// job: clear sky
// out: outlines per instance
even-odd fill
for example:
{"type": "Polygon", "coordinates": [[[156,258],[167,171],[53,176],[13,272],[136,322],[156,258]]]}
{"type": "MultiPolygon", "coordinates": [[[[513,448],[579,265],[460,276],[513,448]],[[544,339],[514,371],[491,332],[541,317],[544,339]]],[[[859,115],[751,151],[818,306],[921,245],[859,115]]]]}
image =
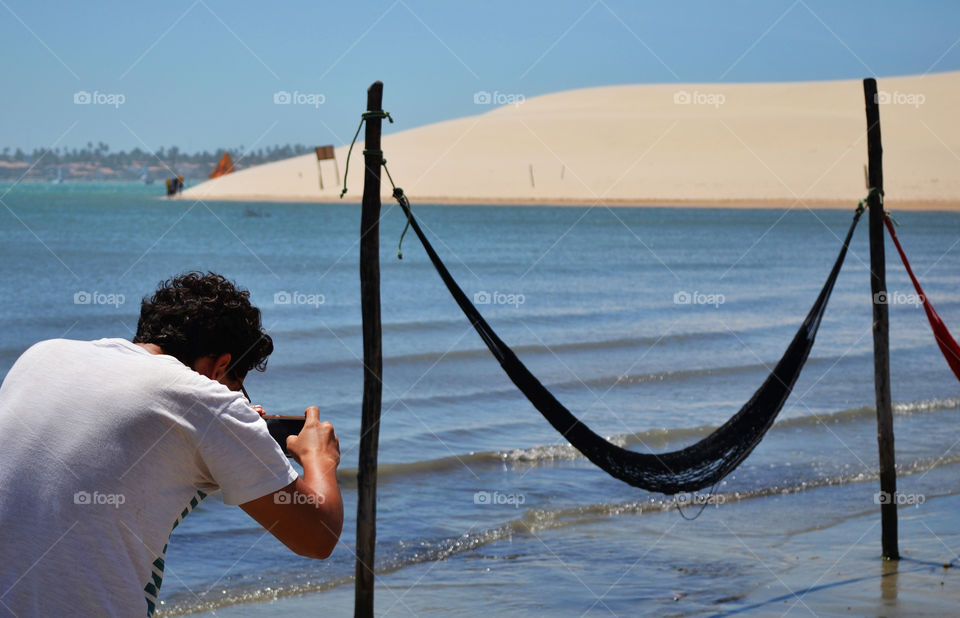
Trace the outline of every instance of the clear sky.
{"type": "Polygon", "coordinates": [[[388,132],[489,110],[473,100],[478,91],[530,96],[564,90],[609,84],[818,80],[913,74],[960,69],[960,1],[906,2],[851,0],[796,0],[639,2],[627,0],[482,1],[370,0],[365,2],[181,0],[158,2],[47,2],[40,0],[0,0],[0,84],[0,147],[80,146],[102,140],[116,150],[176,145],[187,151],[239,146],[253,147],[287,143],[342,144],[349,140],[365,103],[365,88],[377,78],[385,82],[385,106],[398,121],[388,132]],[[90,92],[90,104],[75,104],[75,94],[90,92]],[[292,95],[288,105],[273,102],[281,91],[292,95]]]}

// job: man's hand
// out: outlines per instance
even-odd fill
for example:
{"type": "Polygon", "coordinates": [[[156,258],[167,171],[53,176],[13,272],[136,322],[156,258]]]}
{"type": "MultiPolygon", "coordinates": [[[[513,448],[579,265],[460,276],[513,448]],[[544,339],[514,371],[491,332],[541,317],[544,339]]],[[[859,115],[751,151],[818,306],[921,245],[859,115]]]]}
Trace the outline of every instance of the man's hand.
{"type": "Polygon", "coordinates": [[[343,522],[343,504],[336,477],[336,471],[340,458],[338,439],[330,422],[319,422],[319,408],[311,407],[305,411],[306,423],[299,435],[287,437],[287,448],[304,470],[303,476],[281,490],[241,505],[246,512],[294,552],[311,558],[327,558],[338,542],[343,522]]]}
{"type": "Polygon", "coordinates": [[[319,421],[319,410],[316,406],[308,408],[305,412],[306,421],[302,430],[298,435],[288,437],[286,443],[287,449],[298,463],[305,466],[305,460],[321,464],[332,461],[334,467],[338,466],[340,461],[339,442],[331,423],[319,421]]]}

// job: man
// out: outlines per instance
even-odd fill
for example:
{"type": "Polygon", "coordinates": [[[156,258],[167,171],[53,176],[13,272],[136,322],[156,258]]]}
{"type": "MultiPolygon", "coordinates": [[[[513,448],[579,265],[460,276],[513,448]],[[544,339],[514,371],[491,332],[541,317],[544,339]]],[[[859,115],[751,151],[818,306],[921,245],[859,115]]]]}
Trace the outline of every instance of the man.
{"type": "Polygon", "coordinates": [[[259,310],[250,304],[249,294],[217,274],[188,273],[161,284],[152,298],[143,301],[135,340],[109,339],[90,341],[49,340],[34,345],[17,360],[0,387],[0,613],[26,616],[99,615],[131,616],[153,614],[162,578],[166,545],[173,527],[210,492],[220,489],[225,504],[238,505],[296,554],[325,559],[335,547],[342,529],[343,507],[336,477],[340,449],[331,424],[319,422],[317,407],[307,408],[304,431],[287,439],[287,448],[305,472],[299,476],[268,432],[264,421],[240,392],[249,369],[264,370],[274,344],[262,329],[259,310]]]}

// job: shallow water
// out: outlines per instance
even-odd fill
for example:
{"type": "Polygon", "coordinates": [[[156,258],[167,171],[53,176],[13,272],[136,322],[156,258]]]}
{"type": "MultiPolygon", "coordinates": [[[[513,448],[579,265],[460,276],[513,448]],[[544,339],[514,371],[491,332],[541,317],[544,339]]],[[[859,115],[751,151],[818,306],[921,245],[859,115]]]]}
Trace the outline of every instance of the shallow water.
{"type": "MultiPolygon", "coordinates": [[[[732,611],[746,591],[769,583],[769,572],[748,567],[716,539],[735,515],[759,529],[756,553],[773,552],[769,527],[781,526],[795,534],[817,518],[873,522],[876,458],[866,220],[861,222],[808,364],[771,433],[724,483],[696,523],[680,519],[673,500],[634,489],[606,476],[575,453],[513,387],[452,302],[413,236],[405,239],[402,262],[395,259],[402,214],[385,203],[382,230],[384,379],[377,565],[397,583],[397,596],[420,576],[438,613],[480,606],[503,585],[516,596],[503,612],[557,611],[635,613],[640,600],[686,612],[732,611]],[[810,495],[809,508],[783,510],[784,495],[810,495]],[[661,553],[658,538],[684,535],[661,553]],[[613,596],[591,605],[608,586],[613,596]],[[630,577],[636,585],[617,592],[630,577]],[[468,590],[456,581],[476,581],[468,590]]],[[[820,289],[853,212],[834,211],[413,206],[463,290],[491,303],[478,306],[493,326],[562,402],[599,433],[636,450],[670,450],[699,439],[739,409],[778,359],[820,289]],[[676,304],[685,292],[696,302],[676,304]]],[[[342,547],[325,563],[293,557],[240,511],[210,498],[178,528],[171,540],[161,597],[167,612],[180,613],[314,590],[337,606],[353,575],[354,477],[362,379],[358,268],[359,209],[355,205],[169,202],[152,197],[156,187],[89,183],[73,185],[20,184],[4,196],[0,214],[0,318],[7,327],[0,343],[0,376],[29,344],[45,338],[132,337],[140,299],[162,279],[191,268],[221,272],[249,288],[277,345],[267,373],[248,378],[250,396],[271,411],[291,413],[316,403],[341,436],[347,517],[342,547]],[[74,303],[83,291],[92,303],[74,303]]],[[[905,485],[930,496],[959,494],[954,427],[960,412],[960,388],[940,355],[905,274],[888,244],[888,289],[902,303],[891,305],[891,363],[898,462],[905,485]]],[[[960,330],[960,214],[902,213],[899,234],[928,295],[955,334],[960,330]]],[[[401,600],[392,611],[433,611],[401,600]]]]}

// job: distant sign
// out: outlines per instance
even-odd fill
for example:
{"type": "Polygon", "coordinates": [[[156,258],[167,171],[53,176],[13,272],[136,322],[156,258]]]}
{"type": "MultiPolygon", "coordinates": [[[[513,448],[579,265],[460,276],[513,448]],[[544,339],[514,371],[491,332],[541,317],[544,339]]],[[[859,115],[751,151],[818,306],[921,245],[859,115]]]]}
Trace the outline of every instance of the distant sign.
{"type": "Polygon", "coordinates": [[[333,145],[326,145],[324,146],[315,147],[317,162],[319,184],[320,190],[324,189],[321,166],[321,162],[325,160],[333,160],[336,172],[338,186],[340,182],[339,175],[339,171],[337,161],[335,157],[333,145]]]}

